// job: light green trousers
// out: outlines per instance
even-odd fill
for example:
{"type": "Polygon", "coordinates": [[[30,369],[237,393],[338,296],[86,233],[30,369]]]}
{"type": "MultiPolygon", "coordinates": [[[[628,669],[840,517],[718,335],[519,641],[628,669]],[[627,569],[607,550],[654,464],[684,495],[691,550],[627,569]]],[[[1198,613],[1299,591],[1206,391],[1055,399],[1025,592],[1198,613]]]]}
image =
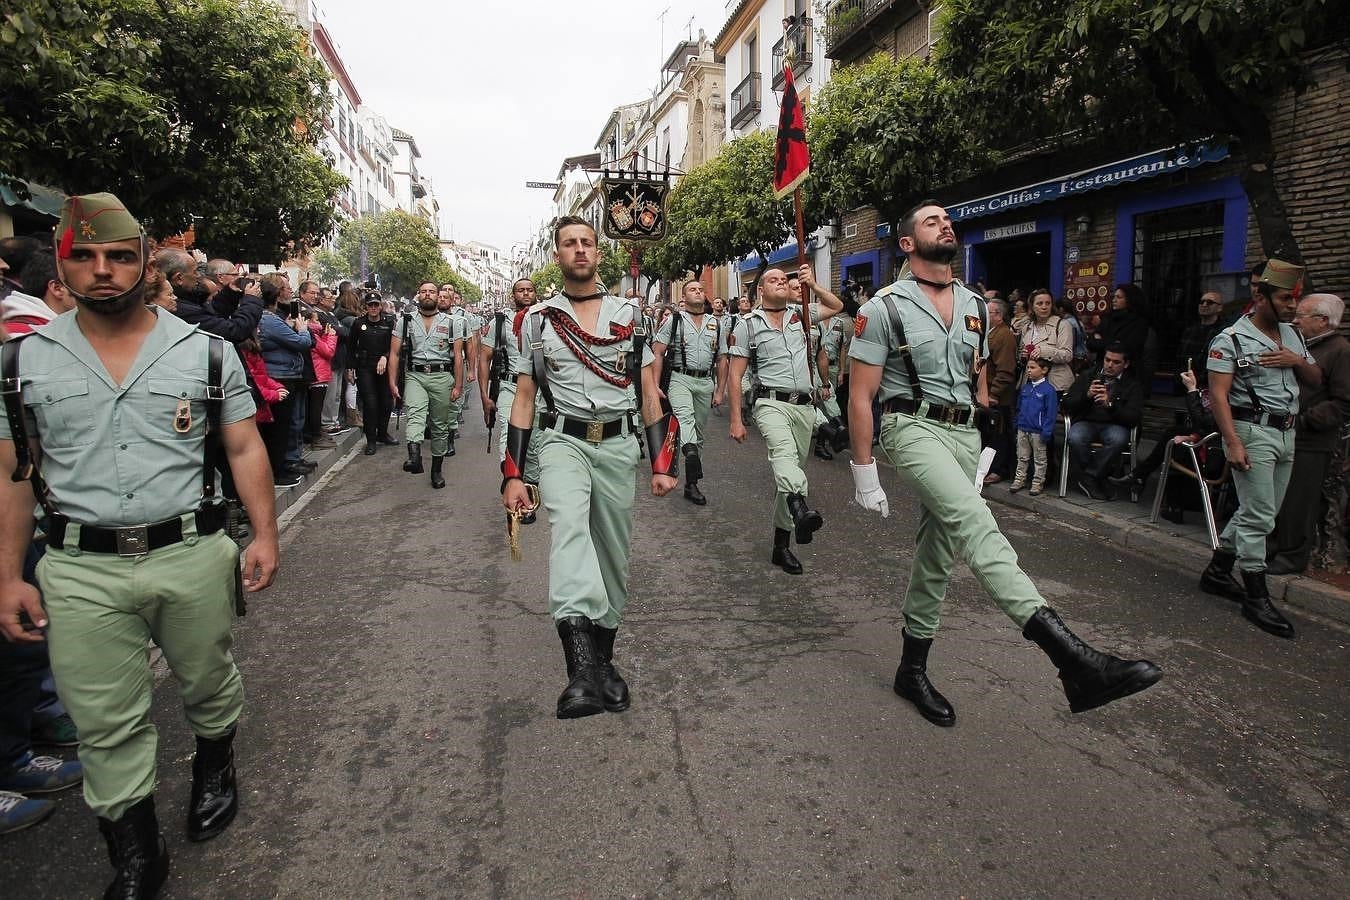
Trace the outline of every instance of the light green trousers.
{"type": "Polygon", "coordinates": [[[708,418],[710,413],[714,382],[713,378],[695,378],[676,372],[671,372],[667,395],[672,410],[680,425],[680,445],[694,444],[701,450],[704,444],[708,418]]]}
{"type": "Polygon", "coordinates": [[[1232,474],[1240,505],[1219,537],[1220,549],[1236,552],[1239,570],[1249,572],[1264,572],[1266,568],[1266,538],[1273,531],[1276,518],[1284,499],[1292,470],[1295,445],[1295,433],[1293,429],[1282,431],[1242,421],[1234,421],[1234,429],[1247,451],[1250,467],[1246,472],[1233,469],[1232,474]]]}
{"type": "Polygon", "coordinates": [[[50,658],[60,697],[79,731],[85,800],[96,814],[113,820],[155,789],[157,732],[149,717],[153,683],[146,644],[153,638],[172,670],[193,733],[210,739],[224,735],[240,716],[244,698],[242,680],[232,658],[233,595],[239,574],[238,547],[223,531],[198,539],[193,526],[185,525],[186,540],[139,557],[84,553],[73,547],[78,543],[78,526],[72,526],[66,535],[67,549],[46,552],[37,569],[50,624],[48,635],[50,658]]]}
{"type": "Polygon", "coordinates": [[[432,456],[444,456],[448,449],[449,432],[451,427],[451,395],[454,385],[454,377],[452,372],[420,373],[410,370],[407,374],[404,400],[408,418],[406,433],[410,439],[419,442],[430,426],[430,443],[432,456]]]}
{"type": "Polygon", "coordinates": [[[974,427],[948,426],[902,414],[883,415],[879,443],[904,483],[919,496],[921,507],[915,554],[903,608],[908,633],[922,639],[934,637],[939,626],[941,606],[956,556],[966,562],[984,588],[1020,629],[1045,601],[1018,564],[1017,557],[973,483],[981,446],[979,433],[974,427]]]}
{"type": "Polygon", "coordinates": [[[549,516],[551,539],[549,562],[549,613],[555,620],[574,615],[584,616],[609,629],[618,628],[626,601],[638,447],[636,435],[628,434],[593,444],[551,429],[537,429],[541,500],[549,516]]]}
{"type": "Polygon", "coordinates": [[[815,412],[812,405],[796,405],[769,399],[761,399],[756,402],[753,413],[757,429],[765,440],[776,489],[773,519],[775,528],[792,529],[794,524],[787,508],[786,498],[789,493],[808,495],[808,484],[804,466],[810,451],[815,412]]]}
{"type": "MultiPolygon", "coordinates": [[[[514,381],[503,381],[499,388],[497,404],[497,441],[499,462],[505,459],[508,420],[516,394],[516,385],[514,381]]],[[[539,480],[538,445],[540,432],[539,425],[539,404],[536,404],[535,421],[523,468],[524,481],[537,484],[539,480]]]]}

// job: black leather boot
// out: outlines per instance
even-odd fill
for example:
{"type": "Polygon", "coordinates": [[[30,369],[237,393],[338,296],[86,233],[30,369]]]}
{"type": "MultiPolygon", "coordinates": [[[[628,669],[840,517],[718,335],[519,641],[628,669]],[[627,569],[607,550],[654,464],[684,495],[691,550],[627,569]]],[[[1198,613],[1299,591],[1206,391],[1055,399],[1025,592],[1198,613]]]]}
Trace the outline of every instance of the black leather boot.
{"type": "Polygon", "coordinates": [[[1237,555],[1232,551],[1219,549],[1214,551],[1210,562],[1202,573],[1199,586],[1202,591],[1240,602],[1244,600],[1246,596],[1243,586],[1235,580],[1231,572],[1237,555]]]}
{"type": "Polygon", "coordinates": [[[1242,615],[1262,630],[1279,637],[1291,639],[1295,637],[1294,627],[1275,607],[1270,598],[1266,581],[1266,573],[1241,571],[1241,575],[1245,586],[1245,595],[1242,601],[1242,615]]]}
{"type": "Polygon", "coordinates": [[[707,500],[699,488],[697,482],[690,480],[686,480],[684,491],[684,497],[692,503],[696,505],[703,506],[707,504],[707,500]]]}
{"type": "Polygon", "coordinates": [[[621,712],[629,708],[630,698],[628,686],[613,665],[613,650],[617,629],[608,629],[594,623],[594,641],[601,684],[601,692],[605,710],[611,712],[621,712]]]}
{"type": "Polygon", "coordinates": [[[834,453],[827,441],[823,438],[818,437],[816,441],[815,456],[820,459],[829,461],[834,459],[834,453]]]}
{"type": "Polygon", "coordinates": [[[448,440],[446,455],[452,457],[456,455],[455,441],[458,435],[458,431],[451,431],[448,440]]]}
{"type": "Polygon", "coordinates": [[[772,563],[782,568],[790,574],[800,574],[804,571],[802,565],[789,548],[792,532],[786,529],[775,528],[774,547],[771,558],[772,563]]]}
{"type": "Polygon", "coordinates": [[[570,616],[557,621],[556,626],[563,645],[569,682],[557,701],[557,717],[561,719],[589,716],[605,712],[605,707],[599,684],[598,662],[594,642],[594,630],[592,621],[583,616],[570,616]]]}
{"type": "Polygon", "coordinates": [[[421,474],[424,470],[421,455],[421,451],[420,442],[407,442],[407,449],[408,459],[403,463],[402,467],[403,471],[414,474],[421,474]]]}
{"type": "Polygon", "coordinates": [[[115,821],[99,817],[99,828],[107,844],[111,863],[116,871],[116,876],[103,895],[105,900],[138,900],[155,897],[166,878],[169,866],[169,855],[159,829],[152,795],[137,802],[115,821]]]}
{"type": "Polygon", "coordinates": [[[432,455],[431,459],[430,482],[433,489],[440,489],[446,487],[446,482],[442,474],[442,469],[444,456],[432,455]]]}
{"type": "Polygon", "coordinates": [[[682,445],[682,453],[684,457],[686,477],[688,482],[697,482],[703,479],[703,471],[697,445],[691,443],[682,445]]]}
{"type": "Polygon", "coordinates": [[[927,658],[933,640],[913,637],[907,630],[902,630],[903,646],[901,659],[894,680],[894,692],[914,704],[923,717],[934,724],[944,727],[954,726],[956,719],[954,709],[946,698],[934,688],[926,673],[927,658]]]}
{"type": "Polygon", "coordinates": [[[823,526],[823,518],[818,511],[808,508],[806,499],[802,494],[791,493],[786,496],[787,508],[795,524],[796,540],[798,544],[807,544],[811,542],[814,532],[823,526]]]}
{"type": "Polygon", "coordinates": [[[1023,629],[1023,636],[1037,644],[1057,667],[1072,713],[1084,712],[1145,689],[1161,679],[1162,672],[1157,666],[1147,660],[1124,660],[1096,650],[1076,636],[1049,606],[1041,606],[1029,619],[1023,629]]]}
{"type": "Polygon", "coordinates": [[[232,745],[236,729],[232,727],[228,733],[218,739],[196,738],[197,749],[193,764],[193,777],[187,822],[187,835],[190,841],[198,842],[208,840],[222,833],[235,818],[238,806],[236,775],[232,745]]]}
{"type": "Polygon", "coordinates": [[[375,439],[371,438],[367,438],[366,446],[363,452],[366,456],[374,455],[377,451],[377,444],[375,439]]]}

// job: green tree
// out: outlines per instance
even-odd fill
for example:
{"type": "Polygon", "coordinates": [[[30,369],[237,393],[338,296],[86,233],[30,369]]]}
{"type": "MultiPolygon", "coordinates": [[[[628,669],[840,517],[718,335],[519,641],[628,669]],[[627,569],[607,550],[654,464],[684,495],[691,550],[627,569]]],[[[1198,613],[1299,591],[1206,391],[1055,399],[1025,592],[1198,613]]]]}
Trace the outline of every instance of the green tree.
{"type": "Polygon", "coordinates": [[[402,210],[397,209],[375,215],[352,220],[344,224],[336,243],[336,253],[344,260],[349,271],[361,272],[361,250],[365,247],[368,272],[378,275],[383,289],[402,297],[411,296],[422,281],[431,280],[440,284],[448,281],[456,284],[467,298],[481,299],[481,291],[457,275],[442,256],[437,238],[426,221],[402,210]]]}
{"type": "Polygon", "coordinates": [[[1343,3],[1324,0],[1153,0],[948,0],[938,61],[944,70],[971,83],[974,95],[972,126],[990,134],[1016,134],[1023,139],[1072,137],[1077,142],[1098,138],[1115,143],[1181,143],[1215,137],[1229,141],[1242,162],[1240,177],[1254,212],[1265,253],[1302,258],[1276,180],[1276,142],[1271,130],[1271,107],[1286,90],[1307,88],[1311,76],[1304,52],[1347,39],[1350,28],[1343,3]]]}
{"type": "Polygon", "coordinates": [[[556,262],[550,262],[542,268],[530,274],[530,279],[535,285],[537,294],[540,298],[557,294],[562,288],[562,271],[556,262]]]}
{"type": "Polygon", "coordinates": [[[944,185],[960,181],[993,162],[992,154],[964,119],[952,111],[961,108],[962,85],[922,60],[907,58],[896,60],[885,54],[877,54],[862,64],[836,69],[813,102],[808,127],[813,208],[820,218],[830,218],[861,206],[874,206],[883,222],[894,224],[909,207],[944,185]]]}
{"type": "Polygon", "coordinates": [[[337,221],[332,198],[346,184],[316,149],[331,102],[324,68],[309,50],[305,36],[278,6],[265,0],[11,0],[0,19],[0,170],[71,192],[114,191],[158,237],[179,232],[195,221],[198,240],[212,254],[269,263],[302,254],[329,234],[337,221]]]}

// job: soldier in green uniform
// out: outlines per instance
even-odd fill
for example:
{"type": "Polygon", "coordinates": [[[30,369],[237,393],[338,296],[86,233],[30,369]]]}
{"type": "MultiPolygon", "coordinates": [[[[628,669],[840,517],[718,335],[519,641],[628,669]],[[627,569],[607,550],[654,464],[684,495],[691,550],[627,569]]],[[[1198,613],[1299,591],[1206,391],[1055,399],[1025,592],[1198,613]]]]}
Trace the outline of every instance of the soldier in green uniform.
{"type": "MultiPolygon", "coordinates": [[[[480,345],[481,318],[466,307],[463,296],[451,285],[446,285],[451,293],[452,305],[449,311],[458,328],[458,336],[462,341],[463,368],[470,383],[476,379],[477,367],[480,345]]],[[[463,410],[466,397],[462,394],[451,403],[451,436],[449,448],[449,455],[455,455],[454,442],[458,437],[458,432],[463,419],[463,410]]]]}
{"type": "Polygon", "coordinates": [[[685,462],[685,498],[697,505],[706,505],[707,501],[698,485],[703,476],[701,453],[711,408],[721,403],[720,391],[715,393],[716,386],[725,382],[726,373],[725,336],[716,317],[706,314],[706,292],[699,281],[689,281],[681,288],[685,309],[673,311],[658,328],[653,343],[655,378],[661,384],[663,372],[668,372],[668,385],[665,390],[673,411],[679,421],[684,443],[681,449],[685,462]]]}
{"type": "MultiPolygon", "coordinates": [[[[824,521],[819,512],[807,506],[808,483],[804,465],[809,454],[816,411],[813,404],[816,386],[811,371],[813,361],[801,309],[789,307],[794,292],[784,271],[770,268],[760,280],[761,306],[736,323],[727,338],[728,375],[731,385],[739,384],[748,369],[751,373],[754,423],[766,443],[775,483],[774,540],[771,562],[793,575],[804,570],[790,547],[793,531],[798,544],[809,543],[824,521]]],[[[803,264],[798,273],[801,283],[819,299],[806,307],[812,322],[827,320],[843,309],[838,298],[815,283],[810,266],[803,264]]],[[[730,437],[742,444],[747,437],[741,392],[733,390],[730,396],[730,437]]]]}
{"type": "Polygon", "coordinates": [[[410,371],[406,373],[405,400],[408,415],[407,436],[420,438],[407,441],[408,458],[403,470],[418,475],[423,471],[420,436],[429,432],[432,455],[430,481],[434,490],[446,487],[442,469],[449,442],[451,404],[461,396],[463,380],[463,359],[460,340],[454,337],[455,324],[450,316],[437,310],[437,285],[433,282],[424,282],[418,289],[416,300],[419,316],[403,313],[401,326],[395,329],[391,344],[388,369],[390,393],[396,404],[400,398],[397,385],[402,346],[405,335],[411,346],[410,371]]]}
{"type": "Polygon", "coordinates": [[[883,412],[879,443],[906,485],[920,498],[921,510],[915,554],[904,602],[903,650],[893,689],[931,722],[947,727],[955,723],[954,709],[927,679],[926,664],[954,560],[958,553],[1003,610],[1055,662],[1073,712],[1090,709],[1150,686],[1162,675],[1151,662],[1122,660],[1091,648],[1070,631],[1019,567],[1017,558],[973,482],[981,447],[973,411],[988,397],[984,371],[986,319],[982,298],[952,278],[950,263],[959,248],[949,215],[935,201],[926,201],[908,212],[899,223],[899,247],[908,257],[910,271],[859,308],[851,347],[849,428],[852,441],[852,471],[858,504],[887,516],[889,510],[872,455],[873,398],[879,394],[883,412]]]}
{"type": "MultiPolygon", "coordinates": [[[[841,361],[846,358],[846,349],[852,334],[853,320],[845,311],[825,322],[814,325],[816,343],[818,348],[816,361],[821,393],[821,403],[816,415],[816,429],[832,420],[839,420],[841,412],[836,393],[839,384],[841,361]]],[[[828,461],[834,458],[831,442],[818,432],[815,453],[817,457],[828,461]]]]}
{"type": "Polygon", "coordinates": [[[595,283],[599,254],[595,230],[583,219],[567,216],[555,222],[555,258],[563,273],[562,293],[531,308],[523,323],[521,371],[510,415],[503,471],[502,501],[509,514],[520,514],[531,506],[524,479],[524,465],[534,425],[536,393],[544,398],[538,441],[540,491],[551,525],[549,609],[563,644],[569,682],[557,702],[558,718],[572,718],[629,708],[629,689],[613,665],[614,643],[628,595],[627,583],[638,449],[636,414],[643,415],[652,470],[651,491],[659,497],[675,489],[680,425],[673,415],[663,413],[641,327],[640,310],[635,304],[608,294],[595,283]]]}
{"type": "MultiPolygon", "coordinates": [[[[479,390],[486,422],[499,413],[503,419],[509,416],[516,393],[516,384],[522,370],[522,357],[520,329],[526,312],[537,300],[535,285],[529,278],[521,278],[512,285],[512,297],[515,309],[512,315],[503,310],[495,313],[486,326],[479,358],[479,390]],[[497,387],[497,395],[492,397],[491,392],[494,383],[497,387]]],[[[537,445],[537,432],[532,438],[522,469],[524,482],[537,485],[539,481],[537,445]]],[[[502,420],[498,434],[498,461],[505,459],[508,424],[502,420]]],[[[521,517],[522,524],[532,524],[536,517],[532,510],[521,517]]]]}
{"type": "Polygon", "coordinates": [[[0,478],[0,627],[9,641],[42,641],[38,628],[45,627],[60,697],[79,730],[85,798],[98,817],[117,875],[106,896],[151,897],[167,877],[168,857],[155,814],[156,730],[149,717],[153,681],[145,647],[153,638],[174,674],[197,745],[187,825],[190,840],[211,839],[230,825],[238,805],[232,740],[243,703],[242,680],[231,656],[231,620],[244,591],[259,591],[272,583],[279,561],[272,481],[243,368],[232,347],[146,302],[147,241],[136,220],[113,194],[68,197],[57,228],[58,276],[79,307],[3,348],[5,417],[0,420],[0,467],[15,478],[0,478]],[[237,547],[225,532],[225,507],[214,492],[214,467],[222,447],[254,534],[240,570],[237,547]],[[23,478],[28,477],[46,515],[49,550],[37,569],[43,596],[21,579],[23,555],[34,533],[33,500],[23,478]]]}
{"type": "Polygon", "coordinates": [[[1243,615],[1259,628],[1280,637],[1294,638],[1294,627],[1272,604],[1266,582],[1266,539],[1273,529],[1287,487],[1293,462],[1300,382],[1312,388],[1321,384],[1322,376],[1293,322],[1302,286],[1303,268],[1272,257],[1262,271],[1253,310],[1217,334],[1210,345],[1207,367],[1212,411],[1231,468],[1240,504],[1219,539],[1219,545],[1201,577],[1200,589],[1241,602],[1243,615]],[[1238,586],[1231,574],[1235,560],[1241,573],[1243,584],[1238,586]]]}

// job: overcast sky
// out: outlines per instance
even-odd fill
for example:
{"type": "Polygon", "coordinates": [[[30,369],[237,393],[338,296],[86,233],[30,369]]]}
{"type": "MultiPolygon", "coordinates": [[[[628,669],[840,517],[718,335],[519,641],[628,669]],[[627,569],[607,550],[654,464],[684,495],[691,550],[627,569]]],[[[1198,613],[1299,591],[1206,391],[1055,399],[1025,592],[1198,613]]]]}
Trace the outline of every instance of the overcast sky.
{"type": "Polygon", "coordinates": [[[316,0],[320,19],[334,40],[364,103],[385,117],[389,124],[412,134],[422,154],[418,170],[432,177],[441,209],[442,237],[487,242],[507,252],[551,215],[551,191],[524,188],[524,181],[553,181],[564,157],[590,152],[613,107],[649,98],[659,81],[659,68],[680,39],[704,29],[712,41],[726,20],[728,0],[377,0],[316,0]],[[657,17],[668,8],[663,26],[657,17]]]}

